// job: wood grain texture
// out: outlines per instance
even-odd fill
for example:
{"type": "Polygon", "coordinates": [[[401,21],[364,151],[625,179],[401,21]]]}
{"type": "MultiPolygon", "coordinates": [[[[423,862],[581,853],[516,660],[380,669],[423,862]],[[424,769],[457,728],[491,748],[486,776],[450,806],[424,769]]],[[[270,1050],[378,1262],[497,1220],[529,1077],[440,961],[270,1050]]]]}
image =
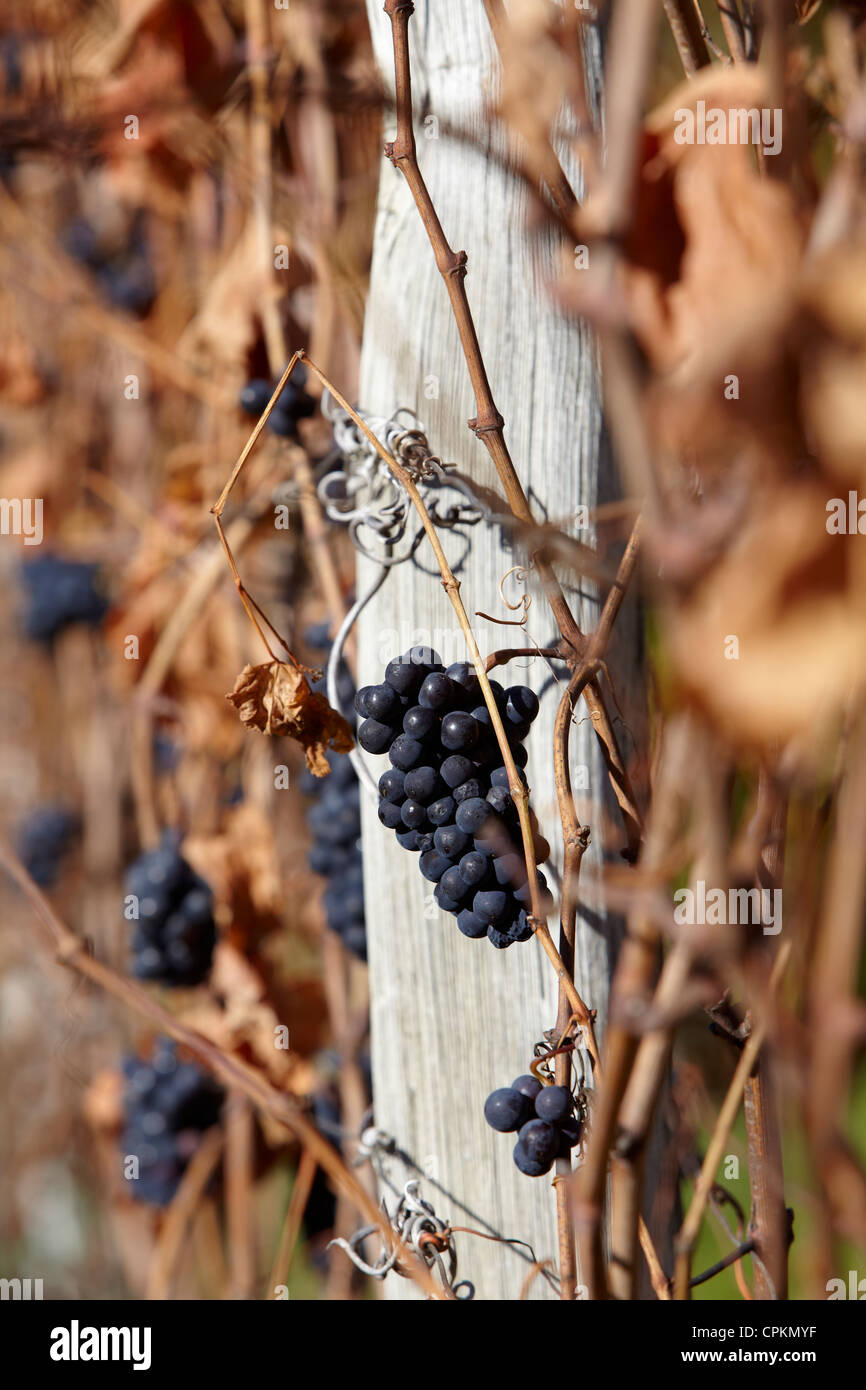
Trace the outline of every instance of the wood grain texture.
{"type": "MultiPolygon", "coordinates": [[[[368,800],[364,805],[363,836],[372,1003],[373,1064],[376,1120],[423,1171],[422,1191],[443,1219],[530,1242],[539,1258],[556,1257],[555,1202],[549,1179],[530,1180],[517,1172],[511,1157],[513,1138],[491,1132],[481,1113],[487,1093],[528,1069],[534,1041],[556,1022],[556,994],[552,972],[536,942],[499,952],[486,942],[468,941],[432,902],[414,856],[400,849],[368,800]]],[[[519,181],[486,158],[494,140],[482,103],[495,78],[494,52],[482,4],[441,0],[418,4],[410,27],[419,161],[451,246],[468,252],[467,288],[491,382],[516,467],[537,511],[558,517],[616,494],[602,442],[595,345],[585,328],[556,314],[548,290],[560,253],[554,237],[527,230],[528,198],[519,181]],[[444,133],[455,126],[472,138],[457,141],[444,133]]],[[[414,204],[401,174],[383,160],[361,371],[360,403],[381,415],[408,405],[423,419],[432,447],[486,487],[498,487],[487,453],[465,426],[475,408],[446,294],[414,204]]],[[[590,723],[581,709],[572,741],[573,777],[585,766],[589,789],[577,791],[579,815],[592,826],[592,844],[585,859],[576,956],[578,986],[604,1023],[616,922],[606,918],[594,878],[605,854],[616,857],[624,843],[590,723]]],[[[446,661],[465,659],[465,646],[425,543],[416,564],[399,566],[361,617],[359,683],[379,681],[386,661],[416,642],[432,643],[446,661]]],[[[495,527],[480,525],[471,532],[471,544],[446,535],[445,550],[459,571],[466,608],[509,618],[496,586],[514,561],[495,527]]],[[[547,686],[529,744],[534,809],[552,844],[558,840],[551,746],[557,691],[543,662],[495,672],[505,682],[547,686]]],[[[517,1299],[528,1270],[525,1254],[465,1235],[457,1237],[461,1271],[482,1299],[517,1299]]],[[[377,0],[367,10],[385,85],[391,82],[391,27],[377,0]]],[[[592,588],[569,581],[569,596],[581,627],[592,627],[599,609],[592,588]]],[[[477,620],[481,652],[522,642],[520,631],[477,620]]],[[[543,598],[533,597],[528,632],[543,646],[555,631],[543,598]]],[[[386,1283],[387,1298],[415,1298],[410,1282],[391,1276],[386,1283]]],[[[414,1173],[392,1158],[388,1169],[398,1188],[414,1173]]],[[[626,612],[619,644],[637,650],[626,612]]],[[[536,1279],[530,1297],[554,1298],[553,1289],[536,1279]]],[[[375,573],[367,562],[359,563],[359,593],[375,573]]],[[[387,118],[382,140],[393,137],[393,122],[387,118]]],[[[387,761],[368,759],[377,776],[387,761]]],[[[597,51],[590,62],[597,81],[597,51]]]]}

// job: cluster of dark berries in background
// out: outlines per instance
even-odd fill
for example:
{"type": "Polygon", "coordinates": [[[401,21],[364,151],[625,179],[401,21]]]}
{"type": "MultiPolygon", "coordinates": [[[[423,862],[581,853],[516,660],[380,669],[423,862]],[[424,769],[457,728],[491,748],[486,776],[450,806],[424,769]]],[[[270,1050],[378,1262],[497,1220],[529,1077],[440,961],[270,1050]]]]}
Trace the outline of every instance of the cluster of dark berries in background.
{"type": "MultiPolygon", "coordinates": [[[[533,935],[527,919],[530,897],[516,808],[509,792],[507,773],[473,667],[462,661],[445,668],[433,650],[415,648],[387,665],[383,684],[363,687],[355,697],[355,709],[364,718],[357,735],[360,746],[370,754],[388,754],[392,767],[380,776],[378,815],[384,827],[394,830],[402,847],[419,854],[420,873],[435,886],[434,897],[441,909],[456,915],[459,928],[469,938],[487,937],[500,950],[533,935]]],[[[490,681],[518,770],[526,766],[527,756],[523,742],[539,709],[537,696],[525,685],[506,690],[496,681],[490,681]]],[[[536,842],[537,857],[543,862],[550,850],[540,836],[536,842]]],[[[546,893],[546,880],[538,873],[542,893],[546,893]]]]}
{"type": "MultiPolygon", "coordinates": [[[[284,438],[297,438],[297,422],[312,415],[316,408],[316,400],[304,391],[306,374],[302,366],[296,366],[291,379],[284,388],[267,422],[267,426],[274,434],[284,438]]],[[[240,393],[239,404],[242,410],[252,417],[259,418],[269,402],[277,383],[263,379],[255,378],[247,382],[240,393]]]]}
{"type": "Polygon", "coordinates": [[[59,805],[47,805],[34,810],[19,826],[17,840],[18,854],[24,866],[40,888],[51,888],[56,883],[62,860],[72,847],[80,829],[79,817],[67,808],[59,805]]]}
{"type": "Polygon", "coordinates": [[[212,910],[212,893],[207,883],[195,873],[180,853],[178,835],[167,830],[158,848],[141,854],[128,869],[125,880],[125,895],[138,901],[132,941],[132,974],[138,978],[174,986],[193,986],[204,981],[210,971],[217,932],[212,910]]]}
{"type": "Polygon", "coordinates": [[[544,1085],[533,1075],[527,1074],[518,1077],[510,1087],[497,1089],[488,1096],[484,1108],[485,1119],[494,1130],[504,1133],[516,1132],[518,1137],[513,1152],[514,1161],[519,1171],[534,1178],[548,1173],[555,1159],[568,1156],[581,1137],[581,1123],[574,1113],[574,1101],[571,1091],[566,1086],[544,1085]]]}
{"type": "Polygon", "coordinates": [[[91,271],[105,295],[114,306],[137,317],[142,317],[148,313],[156,297],[157,287],[144,229],[144,219],[139,215],[134,218],[128,238],[121,247],[107,244],[96,228],[84,218],[76,217],[67,222],[60,235],[61,244],[68,255],[91,271]]]}
{"type": "Polygon", "coordinates": [[[174,1044],[166,1039],[159,1039],[149,1063],[134,1055],[124,1059],[124,1123],[120,1142],[123,1158],[138,1158],[138,1178],[131,1181],[130,1192],[137,1201],[163,1207],[172,1200],[185,1170],[199,1143],[201,1134],[218,1122],[225,1094],[217,1083],[195,1063],[178,1061],[174,1044]]]}
{"type": "Polygon", "coordinates": [[[51,553],[45,553],[23,564],[21,578],[25,594],[24,629],[29,640],[50,643],[66,628],[77,623],[99,626],[108,609],[108,601],[100,586],[100,568],[95,564],[70,560],[51,553]]]}
{"type": "MultiPolygon", "coordinates": [[[[314,840],[308,860],[311,869],[326,880],[324,903],[327,926],[340,937],[346,949],[362,960],[366,960],[366,938],[364,909],[363,864],[360,841],[361,831],[360,790],[356,774],[347,756],[328,753],[331,772],[326,778],[317,778],[305,770],[301,787],[313,800],[306,819],[314,840]]],[[[337,692],[340,709],[350,723],[354,723],[352,704],[354,684],[345,663],[340,663],[337,676],[337,692]]],[[[327,624],[317,624],[305,633],[307,644],[315,650],[327,652],[331,646],[327,624]]],[[[327,693],[323,680],[312,683],[312,690],[327,693]]]]}

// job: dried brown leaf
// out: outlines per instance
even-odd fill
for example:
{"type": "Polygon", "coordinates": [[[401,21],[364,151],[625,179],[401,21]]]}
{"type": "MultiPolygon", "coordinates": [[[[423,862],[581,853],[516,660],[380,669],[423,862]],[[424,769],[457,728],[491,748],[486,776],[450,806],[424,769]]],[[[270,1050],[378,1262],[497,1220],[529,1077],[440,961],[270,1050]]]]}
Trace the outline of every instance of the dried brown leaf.
{"type": "Polygon", "coordinates": [[[330,770],[326,756],[327,748],[346,753],[354,746],[351,730],[343,716],[333,709],[323,695],[313,691],[301,670],[277,661],[254,666],[247,665],[238,678],[233,691],[225,697],[238,709],[242,723],[272,736],[287,736],[301,743],[304,749],[307,766],[318,777],[328,776],[330,770]]]}

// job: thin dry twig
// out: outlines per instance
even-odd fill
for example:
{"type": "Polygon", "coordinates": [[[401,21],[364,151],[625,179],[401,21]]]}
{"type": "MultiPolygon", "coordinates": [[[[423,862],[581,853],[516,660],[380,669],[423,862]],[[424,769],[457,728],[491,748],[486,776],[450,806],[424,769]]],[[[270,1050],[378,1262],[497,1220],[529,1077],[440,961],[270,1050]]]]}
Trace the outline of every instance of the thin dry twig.
{"type": "Polygon", "coordinates": [[[664,8],[686,76],[692,76],[711,61],[702,33],[702,26],[692,0],[663,0],[664,8]]]}
{"type": "Polygon", "coordinates": [[[297,1168],[285,1219],[264,1296],[273,1299],[276,1295],[276,1289],[287,1286],[295,1246],[318,1166],[316,1160],[309,1150],[303,1149],[297,1168]]]}
{"type": "Polygon", "coordinates": [[[203,1135],[182,1177],[176,1193],[166,1213],[149,1262],[145,1297],[151,1301],[161,1301],[170,1298],[179,1262],[184,1251],[185,1238],[207,1187],[216,1169],[223,1151],[223,1134],[218,1126],[203,1135]]]}
{"type": "MultiPolygon", "coordinates": [[[[744,1047],[718,1116],[714,1130],[711,1136],[689,1208],[677,1238],[674,1278],[674,1297],[679,1300],[688,1299],[691,1277],[691,1254],[699,1232],[704,1210],[711,1190],[715,1184],[717,1171],[749,1077],[759,1054],[768,1026],[768,1019],[753,1023],[751,1033],[744,1047]]],[[[775,992],[784,973],[790,956],[790,943],[785,942],[780,948],[770,978],[770,993],[775,992]]]]}

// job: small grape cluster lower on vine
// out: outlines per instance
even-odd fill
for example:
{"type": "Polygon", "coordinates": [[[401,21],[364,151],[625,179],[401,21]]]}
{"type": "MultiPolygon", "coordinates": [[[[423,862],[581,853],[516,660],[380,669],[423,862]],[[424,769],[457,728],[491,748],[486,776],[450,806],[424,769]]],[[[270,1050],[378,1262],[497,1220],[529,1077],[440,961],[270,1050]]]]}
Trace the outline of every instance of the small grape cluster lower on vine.
{"type": "Polygon", "coordinates": [[[581,1122],[574,1113],[574,1101],[570,1090],[566,1086],[545,1085],[532,1074],[518,1076],[511,1086],[494,1090],[485,1101],[484,1113],[487,1123],[497,1132],[518,1134],[512,1157],[519,1171],[533,1178],[549,1172],[556,1157],[567,1157],[581,1138],[581,1122]]]}
{"type": "MultiPolygon", "coordinates": [[[[325,778],[317,778],[305,770],[302,776],[302,789],[314,800],[307,814],[307,823],[314,838],[307,860],[311,869],[326,880],[324,907],[328,928],[339,936],[346,949],[361,960],[366,960],[367,943],[365,926],[363,864],[360,839],[361,833],[360,788],[354,769],[348,757],[328,752],[327,757],[332,772],[325,778]]],[[[353,699],[354,683],[347,667],[341,661],[337,673],[337,697],[340,710],[350,723],[354,723],[353,699]]],[[[331,642],[326,623],[313,625],[304,635],[309,646],[329,654],[331,642]]],[[[312,690],[327,693],[325,679],[312,683],[312,690]]]]}
{"type": "Polygon", "coordinates": [[[46,553],[23,564],[21,578],[26,598],[23,618],[25,633],[30,640],[50,645],[68,627],[79,624],[95,627],[102,623],[110,605],[101,585],[100,569],[96,564],[73,560],[51,553],[46,553]]]}
{"type": "MultiPolygon", "coordinates": [[[[436,885],[433,896],[440,908],[456,916],[459,929],[470,938],[486,937],[500,950],[532,936],[527,913],[531,901],[524,856],[515,849],[520,843],[518,814],[509,789],[507,773],[475,672],[469,662],[457,662],[445,669],[435,651],[415,648],[387,665],[383,684],[363,687],[355,698],[355,709],[363,718],[357,741],[368,754],[388,754],[392,767],[379,778],[379,820],[394,831],[402,848],[418,853],[421,874],[436,885]]],[[[517,769],[525,768],[527,757],[523,742],[539,709],[537,696],[525,685],[504,689],[498,681],[490,682],[517,769]]],[[[545,860],[550,849],[540,836],[536,840],[536,858],[545,860]]],[[[542,895],[547,891],[543,873],[537,875],[542,895]]]]}
{"type": "Polygon", "coordinates": [[[177,834],[167,831],[158,847],[139,856],[128,869],[125,879],[125,895],[137,901],[137,917],[132,938],[132,973],[138,978],[174,986],[192,986],[203,982],[210,971],[217,932],[212,910],[212,894],[209,885],[197,875],[180,853],[177,834]]]}
{"type": "Polygon", "coordinates": [[[131,1194],[137,1201],[164,1207],[172,1200],[186,1168],[198,1145],[202,1133],[218,1122],[225,1094],[214,1080],[193,1062],[179,1062],[173,1042],[160,1038],[149,1063],[134,1055],[124,1059],[124,1122],[120,1140],[123,1157],[138,1159],[137,1176],[131,1183],[131,1194]]]}
{"type": "MultiPolygon", "coordinates": [[[[267,422],[267,427],[279,437],[293,439],[297,437],[297,426],[299,421],[312,415],[316,408],[316,400],[305,392],[306,373],[302,366],[297,366],[290,381],[285,386],[267,422]]],[[[253,378],[247,382],[240,393],[239,404],[244,413],[257,418],[263,414],[277,384],[262,378],[253,378]]]]}

